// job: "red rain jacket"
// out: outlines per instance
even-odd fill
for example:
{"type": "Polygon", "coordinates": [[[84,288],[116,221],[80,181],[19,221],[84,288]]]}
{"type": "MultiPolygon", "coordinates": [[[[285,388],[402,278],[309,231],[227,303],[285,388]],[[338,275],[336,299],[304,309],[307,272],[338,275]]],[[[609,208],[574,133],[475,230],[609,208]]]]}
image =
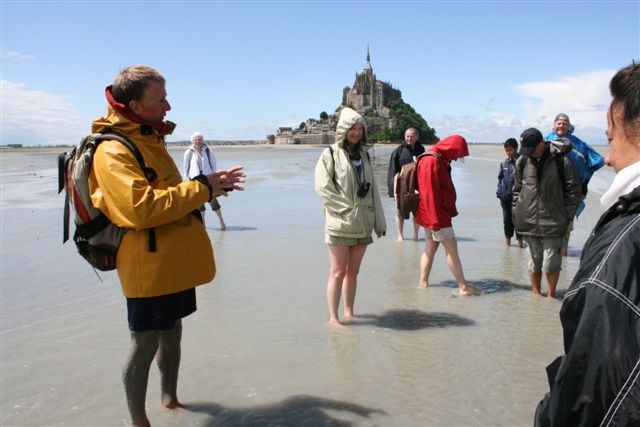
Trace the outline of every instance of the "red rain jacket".
{"type": "Polygon", "coordinates": [[[451,219],[458,214],[455,204],[456,200],[456,192],[450,174],[450,161],[465,157],[469,154],[466,140],[461,135],[453,135],[443,139],[427,151],[435,155],[425,153],[418,158],[417,168],[418,184],[418,191],[421,196],[416,214],[416,221],[419,225],[435,231],[452,226],[451,219]]]}

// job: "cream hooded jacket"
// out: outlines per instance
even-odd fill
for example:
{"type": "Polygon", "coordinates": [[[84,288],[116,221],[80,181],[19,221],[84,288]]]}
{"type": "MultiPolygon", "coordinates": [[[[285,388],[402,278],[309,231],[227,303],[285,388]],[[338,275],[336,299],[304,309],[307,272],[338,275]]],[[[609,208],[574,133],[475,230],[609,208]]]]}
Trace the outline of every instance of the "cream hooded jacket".
{"type": "Polygon", "coordinates": [[[348,130],[357,123],[361,123],[365,128],[363,142],[366,142],[366,125],[364,119],[356,112],[349,108],[344,108],[341,112],[339,121],[337,126],[335,143],[331,146],[333,150],[333,155],[328,148],[323,151],[317,163],[315,170],[315,190],[323,204],[325,216],[325,233],[333,236],[357,238],[365,238],[370,236],[373,230],[379,238],[386,233],[386,223],[377,184],[374,179],[372,167],[366,147],[361,143],[361,157],[364,170],[364,182],[372,184],[366,196],[361,198],[357,194],[359,184],[356,175],[356,170],[343,146],[348,130]]]}
{"type": "Polygon", "coordinates": [[[112,129],[130,138],[142,154],[146,165],[157,172],[157,179],[149,183],[133,154],[119,141],[104,141],[98,147],[93,161],[89,184],[92,203],[115,224],[130,230],[125,234],[117,255],[116,265],[124,295],[129,298],[150,297],[170,294],[212,281],[215,273],[215,265],[211,243],[203,225],[191,212],[208,201],[210,197],[209,190],[204,183],[196,181],[183,181],[179,171],[165,147],[164,136],[150,126],[134,123],[121,115],[110,105],[108,115],[95,121],[93,125],[93,132],[106,132],[112,129]],[[156,252],[149,252],[148,229],[154,227],[156,236],[156,252]]]}

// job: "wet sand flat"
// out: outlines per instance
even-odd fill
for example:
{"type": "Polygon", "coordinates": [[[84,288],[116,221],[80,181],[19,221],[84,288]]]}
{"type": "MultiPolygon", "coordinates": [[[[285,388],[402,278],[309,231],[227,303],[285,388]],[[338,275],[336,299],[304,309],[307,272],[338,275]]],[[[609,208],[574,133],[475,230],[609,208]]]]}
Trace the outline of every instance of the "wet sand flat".
{"type": "MultiPolygon", "coordinates": [[[[560,300],[533,299],[529,285],[525,252],[503,246],[501,210],[494,191],[503,147],[472,145],[465,165],[454,164],[452,174],[458,193],[459,216],[453,220],[466,277],[487,292],[484,297],[455,298],[453,280],[441,251],[435,261],[429,290],[417,289],[419,260],[425,241],[395,242],[394,201],[386,196],[386,168],[392,146],[375,146],[376,179],[383,197],[388,233],[368,248],[360,273],[356,309],[361,321],[340,332],[327,326],[326,287],[329,254],[323,240],[322,207],[313,190],[313,170],[322,146],[235,146],[213,147],[222,168],[244,163],[248,177],[247,189],[220,200],[228,230],[220,231],[214,213],[207,210],[207,229],[215,250],[218,274],[212,283],[198,288],[198,311],[185,319],[179,397],[187,408],[169,411],[159,405],[159,374],[152,366],[147,397],[147,411],[153,426],[316,425],[397,426],[531,426],[537,403],[549,389],[544,367],[563,351],[559,316],[560,300]]],[[[70,243],[62,245],[62,195],[57,195],[56,150],[0,151],[0,242],[1,426],[101,426],[128,425],[128,416],[120,374],[129,343],[125,305],[115,273],[100,273],[102,283],[70,243]]],[[[594,176],[584,212],[576,223],[559,283],[562,295],[578,267],[582,245],[600,214],[599,197],[614,176],[607,167],[594,176]]],[[[172,155],[181,165],[182,149],[172,149],[172,155]]]]}

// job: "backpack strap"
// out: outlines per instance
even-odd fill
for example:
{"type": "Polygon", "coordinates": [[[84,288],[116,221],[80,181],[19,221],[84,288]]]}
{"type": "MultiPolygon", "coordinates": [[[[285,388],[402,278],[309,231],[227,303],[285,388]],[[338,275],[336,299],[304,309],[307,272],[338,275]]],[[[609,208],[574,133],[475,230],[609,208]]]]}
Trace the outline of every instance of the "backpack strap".
{"type": "Polygon", "coordinates": [[[210,153],[208,145],[206,148],[205,146],[205,151],[209,165],[210,165],[210,168],[213,172],[213,166],[211,160],[210,153]]]}
{"type": "Polygon", "coordinates": [[[335,170],[335,163],[334,152],[332,146],[329,146],[328,148],[331,154],[332,159],[333,169],[332,181],[334,184],[334,186],[337,186],[335,170]]]}
{"type": "Polygon", "coordinates": [[[117,132],[113,131],[111,131],[102,134],[96,138],[96,146],[101,142],[107,140],[116,140],[120,142],[128,148],[132,153],[140,165],[147,180],[151,183],[157,179],[157,174],[155,170],[146,166],[144,159],[141,153],[135,144],[129,139],[125,136],[117,132]]]}
{"type": "Polygon", "coordinates": [[[522,158],[518,163],[518,167],[521,179],[522,181],[522,176],[523,172],[528,160],[528,156],[521,156],[522,158]]]}
{"type": "MultiPolygon", "coordinates": [[[[157,179],[157,172],[152,168],[147,167],[144,161],[142,154],[134,143],[127,137],[117,132],[110,130],[110,131],[102,134],[96,138],[96,146],[101,142],[107,140],[117,140],[127,147],[132,153],[141,167],[148,182],[151,183],[157,179]]],[[[148,244],[150,252],[156,252],[156,237],[155,228],[148,228],[148,244]]]]}

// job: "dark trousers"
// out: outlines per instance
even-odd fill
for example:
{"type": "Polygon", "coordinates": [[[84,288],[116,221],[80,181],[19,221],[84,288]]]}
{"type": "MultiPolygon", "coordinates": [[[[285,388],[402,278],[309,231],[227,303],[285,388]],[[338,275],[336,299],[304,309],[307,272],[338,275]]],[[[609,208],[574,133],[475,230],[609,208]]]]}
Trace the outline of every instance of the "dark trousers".
{"type": "MultiPolygon", "coordinates": [[[[514,223],[512,209],[512,202],[508,201],[500,200],[501,205],[503,213],[503,219],[504,235],[509,238],[513,237],[514,233],[514,223]]],[[[517,239],[521,239],[521,236],[519,234],[515,234],[517,239]]]]}

